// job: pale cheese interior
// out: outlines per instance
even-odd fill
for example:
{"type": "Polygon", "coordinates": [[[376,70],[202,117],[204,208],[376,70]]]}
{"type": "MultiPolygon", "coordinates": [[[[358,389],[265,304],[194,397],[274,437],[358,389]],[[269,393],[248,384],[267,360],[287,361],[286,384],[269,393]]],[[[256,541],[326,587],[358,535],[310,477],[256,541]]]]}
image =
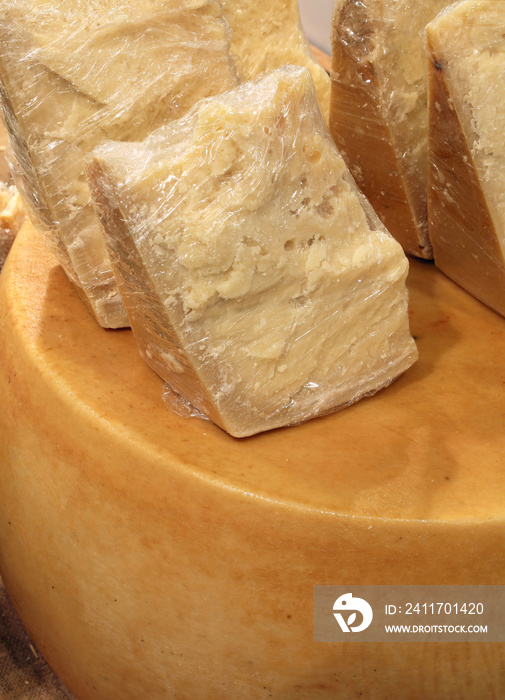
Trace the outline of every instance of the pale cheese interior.
{"type": "Polygon", "coordinates": [[[223,11],[231,29],[231,49],[240,59],[241,69],[246,79],[255,78],[267,71],[289,64],[305,66],[310,70],[315,84],[319,105],[327,121],[329,117],[330,89],[330,78],[323,68],[312,57],[302,32],[297,0],[285,0],[281,2],[273,2],[269,0],[222,0],[223,11]]]}
{"type": "Polygon", "coordinates": [[[429,29],[430,42],[436,54],[456,112],[460,121],[486,200],[502,250],[505,256],[505,150],[504,146],[505,122],[505,3],[498,1],[479,1],[471,0],[453,6],[431,23],[429,29]]]}

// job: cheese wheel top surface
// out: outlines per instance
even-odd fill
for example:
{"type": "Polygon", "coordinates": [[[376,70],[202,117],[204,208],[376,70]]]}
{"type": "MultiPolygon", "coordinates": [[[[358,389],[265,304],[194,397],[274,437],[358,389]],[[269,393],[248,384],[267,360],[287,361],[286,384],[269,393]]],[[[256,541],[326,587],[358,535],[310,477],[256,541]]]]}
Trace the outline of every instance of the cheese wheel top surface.
{"type": "Polygon", "coordinates": [[[340,412],[305,423],[237,441],[211,423],[198,418],[183,418],[168,410],[162,401],[163,383],[141,360],[131,330],[109,331],[99,328],[80,302],[64,274],[28,223],[21,231],[2,274],[1,327],[11,327],[2,342],[16,351],[29,376],[36,372],[38,385],[47,388],[48,410],[72,411],[77,425],[100,427],[100,437],[130,451],[143,465],[156,464],[167,470],[192,470],[195,477],[214,482],[217,487],[255,494],[256,498],[339,517],[439,521],[486,521],[504,518],[505,474],[500,465],[505,443],[502,427],[505,410],[505,373],[503,369],[505,326],[501,318],[459,289],[429,264],[414,261],[410,271],[411,325],[421,354],[418,363],[384,392],[340,412]]]}

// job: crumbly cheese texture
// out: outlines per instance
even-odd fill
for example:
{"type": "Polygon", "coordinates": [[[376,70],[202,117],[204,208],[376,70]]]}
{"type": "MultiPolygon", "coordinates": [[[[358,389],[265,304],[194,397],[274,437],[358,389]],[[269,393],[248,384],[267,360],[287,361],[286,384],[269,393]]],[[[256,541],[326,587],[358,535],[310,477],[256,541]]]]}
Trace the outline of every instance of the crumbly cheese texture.
{"type": "Polygon", "coordinates": [[[427,47],[431,65],[431,106],[430,221],[436,264],[466,289],[505,316],[505,149],[503,142],[505,127],[505,5],[501,2],[466,0],[452,6],[438,16],[427,28],[427,47]]]}
{"type": "Polygon", "coordinates": [[[131,140],[143,138],[149,131],[185,113],[198,99],[233,87],[239,82],[235,62],[229,52],[229,31],[217,0],[143,0],[134,3],[118,0],[104,3],[97,0],[5,1],[0,2],[0,77],[3,88],[3,100],[17,164],[19,186],[32,216],[46,232],[47,238],[67,273],[101,325],[108,327],[127,326],[128,321],[113,275],[109,259],[90,200],[83,164],[83,157],[105,139],[131,140]]]}
{"type": "Polygon", "coordinates": [[[310,73],[305,68],[285,67],[219,97],[207,99],[174,126],[164,127],[140,144],[106,144],[95,153],[88,171],[94,196],[111,249],[116,274],[144,359],[187,401],[236,437],[299,422],[351,403],[387,385],[414,361],[417,352],[409,331],[405,282],[408,264],[399,244],[386,232],[355,185],[330,136],[318,109],[310,73]]]}
{"type": "Polygon", "coordinates": [[[427,142],[428,138],[426,76],[421,36],[426,24],[449,4],[448,0],[337,0],[332,37],[333,54],[330,128],[354,176],[391,232],[402,244],[407,252],[428,259],[432,253],[429,241],[426,196],[427,142]]]}
{"type": "Polygon", "coordinates": [[[312,56],[302,32],[297,0],[283,0],[283,2],[271,2],[271,0],[221,0],[225,16],[230,25],[232,50],[239,58],[242,71],[246,79],[253,79],[270,70],[289,64],[304,66],[310,70],[315,84],[319,105],[327,121],[329,117],[330,91],[330,79],[327,73],[312,56]]]}

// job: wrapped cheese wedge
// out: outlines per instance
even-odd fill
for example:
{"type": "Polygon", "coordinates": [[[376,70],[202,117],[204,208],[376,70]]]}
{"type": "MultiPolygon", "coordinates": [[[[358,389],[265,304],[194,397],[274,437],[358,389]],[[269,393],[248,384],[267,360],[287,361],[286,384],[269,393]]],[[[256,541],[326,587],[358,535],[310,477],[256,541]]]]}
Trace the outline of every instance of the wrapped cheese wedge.
{"type": "Polygon", "coordinates": [[[430,155],[429,202],[430,230],[437,266],[466,290],[499,313],[505,315],[505,56],[505,3],[471,0],[453,5],[427,26],[427,46],[429,57],[430,112],[430,155]]]}
{"type": "Polygon", "coordinates": [[[394,0],[336,0],[332,39],[332,84],[330,118],[331,132],[357,182],[390,232],[402,245],[406,252],[424,258],[432,258],[432,248],[429,240],[427,210],[427,150],[428,130],[425,62],[422,48],[421,33],[427,23],[442,9],[449,4],[448,0],[394,0]]]}
{"type": "Polygon", "coordinates": [[[3,106],[17,163],[15,170],[16,179],[32,217],[45,231],[55,253],[79,292],[101,325],[108,327],[127,326],[128,320],[120,298],[97,221],[91,204],[83,166],[83,157],[105,139],[133,140],[143,138],[150,130],[185,113],[196,100],[234,86],[238,81],[235,63],[229,53],[228,30],[218,0],[143,0],[133,3],[126,0],[114,0],[104,3],[97,0],[53,0],[43,3],[32,0],[1,0],[0,5],[0,79],[2,84],[3,106]]]}
{"type": "Polygon", "coordinates": [[[240,58],[241,70],[246,78],[253,79],[268,71],[289,64],[300,65],[309,68],[315,84],[318,102],[327,122],[329,118],[330,96],[330,77],[314,58],[302,32],[297,0],[285,0],[281,2],[271,2],[271,0],[221,0],[225,16],[230,25],[232,51],[240,58]]]}
{"type": "Polygon", "coordinates": [[[88,168],[93,196],[105,230],[114,269],[144,359],[184,399],[234,436],[240,437],[305,420],[349,404],[389,384],[416,360],[416,348],[408,330],[406,280],[408,262],[400,246],[385,230],[357,188],[332,141],[317,104],[311,75],[306,68],[286,67],[220,96],[202,101],[186,117],[155,132],[142,143],[109,143],[96,150],[88,168]]]}

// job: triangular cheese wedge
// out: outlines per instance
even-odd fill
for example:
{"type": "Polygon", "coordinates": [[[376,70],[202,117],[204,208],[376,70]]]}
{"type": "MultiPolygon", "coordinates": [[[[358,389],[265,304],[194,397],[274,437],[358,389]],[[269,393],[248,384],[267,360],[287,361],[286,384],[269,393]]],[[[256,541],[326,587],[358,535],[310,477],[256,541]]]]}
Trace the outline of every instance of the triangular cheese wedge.
{"type": "Polygon", "coordinates": [[[443,8],[449,4],[448,0],[337,0],[333,21],[332,48],[332,83],[330,117],[331,132],[357,182],[390,232],[402,245],[407,253],[424,258],[432,258],[432,250],[429,239],[426,196],[428,119],[427,114],[426,73],[422,48],[421,33],[427,23],[443,8]]]}
{"type": "Polygon", "coordinates": [[[405,282],[408,264],[400,245],[387,233],[356,186],[335,147],[317,105],[312,79],[306,68],[286,67],[216,98],[204,100],[184,118],[152,134],[142,144],[105,143],[95,154],[88,171],[96,204],[102,220],[118,282],[144,359],[187,401],[237,438],[294,423],[343,407],[389,384],[416,359],[416,348],[409,331],[405,282]]]}
{"type": "Polygon", "coordinates": [[[430,157],[429,200],[430,232],[437,266],[470,293],[501,314],[505,315],[505,150],[503,143],[505,131],[505,2],[471,0],[454,5],[427,26],[427,46],[429,58],[430,112],[430,157]]]}

